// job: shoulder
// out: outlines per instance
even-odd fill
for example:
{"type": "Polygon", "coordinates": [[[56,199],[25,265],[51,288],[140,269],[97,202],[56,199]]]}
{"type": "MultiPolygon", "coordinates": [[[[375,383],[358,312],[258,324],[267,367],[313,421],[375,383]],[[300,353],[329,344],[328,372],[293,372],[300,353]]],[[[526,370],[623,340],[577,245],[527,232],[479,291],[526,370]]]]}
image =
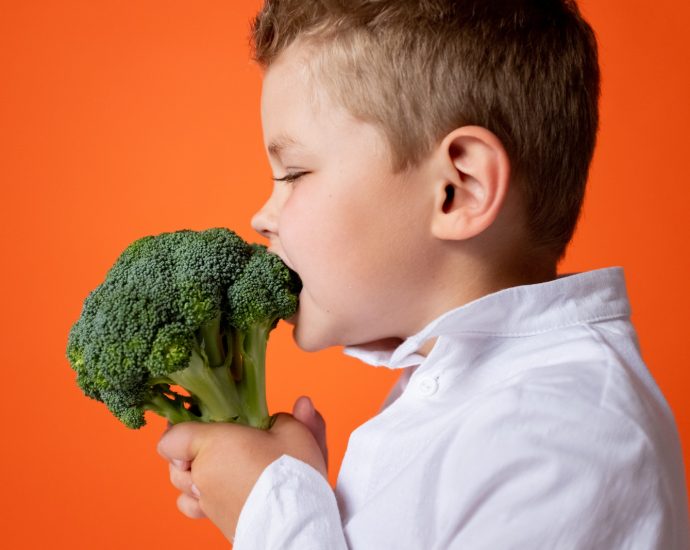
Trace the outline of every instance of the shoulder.
{"type": "Polygon", "coordinates": [[[452,439],[462,444],[470,440],[481,443],[480,447],[492,447],[497,456],[509,457],[515,455],[531,456],[565,465],[580,466],[590,474],[597,471],[604,475],[607,470],[619,470],[627,465],[638,470],[641,464],[655,464],[658,443],[652,432],[667,420],[662,416],[650,418],[643,404],[647,399],[628,374],[626,367],[595,343],[590,350],[575,358],[554,354],[548,361],[527,363],[498,378],[495,383],[487,384],[469,400],[467,407],[459,408],[455,414],[457,428],[452,439]]]}
{"type": "Polygon", "coordinates": [[[616,442],[623,436],[628,450],[632,441],[638,442],[638,446],[646,446],[648,438],[636,419],[610,407],[606,400],[608,375],[593,371],[609,369],[606,364],[586,366],[577,365],[570,368],[566,365],[552,366],[531,370],[499,384],[473,399],[471,405],[457,411],[457,429],[454,434],[456,440],[476,439],[486,440],[486,445],[507,446],[533,453],[547,453],[553,446],[561,455],[567,449],[582,448],[577,456],[616,453],[616,442]],[[594,444],[603,439],[608,443],[602,447],[594,444]]]}
{"type": "Polygon", "coordinates": [[[439,390],[431,399],[428,425],[442,425],[444,438],[439,439],[432,465],[439,510],[445,510],[438,519],[446,528],[438,527],[449,536],[441,546],[451,548],[458,532],[465,547],[565,547],[612,548],[624,547],[685,548],[687,537],[687,508],[680,446],[673,418],[641,358],[630,324],[624,321],[602,325],[581,325],[531,335],[462,335],[445,339],[438,377],[439,390]]]}
{"type": "Polygon", "coordinates": [[[588,430],[589,435],[608,429],[619,430],[622,426],[650,434],[673,422],[672,415],[640,356],[634,339],[624,332],[614,334],[597,326],[579,325],[530,336],[481,339],[473,347],[456,345],[452,341],[446,346],[448,367],[442,372],[451,397],[471,406],[454,407],[464,422],[478,423],[507,420],[500,416],[508,416],[510,420],[530,421],[529,426],[571,423],[588,426],[596,424],[594,431],[588,430]],[[456,348],[463,352],[457,355],[456,348]]]}
{"type": "Polygon", "coordinates": [[[654,385],[635,349],[635,342],[624,329],[604,333],[586,325],[526,336],[494,337],[464,334],[439,340],[429,363],[415,371],[401,398],[382,415],[380,424],[395,427],[386,447],[396,463],[407,462],[404,476],[398,475],[399,467],[381,477],[388,487],[393,474],[414,490],[408,492],[422,503],[424,511],[431,502],[433,510],[430,520],[440,548],[687,548],[687,509],[678,438],[673,436],[673,420],[665,411],[658,393],[649,390],[654,385]]]}
{"type": "MultiPolygon", "coordinates": [[[[673,488],[669,487],[666,464],[654,440],[650,439],[637,420],[608,405],[606,397],[607,374],[595,372],[608,366],[604,363],[568,367],[564,364],[542,372],[530,372],[485,394],[456,419],[457,424],[443,458],[439,479],[457,479],[461,485],[466,508],[473,511],[474,518],[485,530],[492,521],[541,525],[530,532],[539,540],[558,540],[562,533],[588,547],[619,547],[622,540],[649,540],[668,529],[668,523],[675,523],[671,509],[674,505],[673,488]],[[584,369],[577,376],[572,373],[574,368],[584,369]]],[[[449,499],[447,506],[457,497],[446,495],[449,499]]]]}

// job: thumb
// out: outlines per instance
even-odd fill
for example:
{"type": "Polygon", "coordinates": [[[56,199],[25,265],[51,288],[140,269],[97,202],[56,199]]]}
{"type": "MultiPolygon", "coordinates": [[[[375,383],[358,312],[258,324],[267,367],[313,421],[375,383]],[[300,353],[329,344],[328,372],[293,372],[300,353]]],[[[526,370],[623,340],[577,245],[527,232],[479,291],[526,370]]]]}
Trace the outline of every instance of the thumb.
{"type": "Polygon", "coordinates": [[[328,452],[326,442],[326,428],[325,421],[320,413],[314,407],[310,398],[306,396],[302,396],[296,400],[293,409],[292,415],[308,428],[317,442],[324,458],[324,462],[328,465],[328,452]]]}
{"type": "Polygon", "coordinates": [[[199,423],[193,422],[184,422],[167,428],[158,443],[157,450],[160,455],[167,460],[176,464],[192,462],[198,453],[200,432],[205,427],[199,423]]]}

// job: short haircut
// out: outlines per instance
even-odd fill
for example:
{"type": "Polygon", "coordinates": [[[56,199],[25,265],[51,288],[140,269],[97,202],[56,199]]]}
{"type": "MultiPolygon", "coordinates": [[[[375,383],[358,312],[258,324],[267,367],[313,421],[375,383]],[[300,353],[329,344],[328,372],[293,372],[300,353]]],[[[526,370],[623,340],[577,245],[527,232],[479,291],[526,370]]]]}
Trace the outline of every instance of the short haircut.
{"type": "Polygon", "coordinates": [[[599,122],[600,73],[595,32],[582,16],[574,0],[267,0],[252,22],[250,43],[254,60],[265,69],[297,39],[309,46],[314,74],[329,96],[358,119],[375,124],[387,139],[395,173],[417,167],[452,129],[478,124],[494,133],[502,141],[511,162],[511,183],[520,189],[532,252],[556,261],[564,256],[579,219],[599,122]]]}

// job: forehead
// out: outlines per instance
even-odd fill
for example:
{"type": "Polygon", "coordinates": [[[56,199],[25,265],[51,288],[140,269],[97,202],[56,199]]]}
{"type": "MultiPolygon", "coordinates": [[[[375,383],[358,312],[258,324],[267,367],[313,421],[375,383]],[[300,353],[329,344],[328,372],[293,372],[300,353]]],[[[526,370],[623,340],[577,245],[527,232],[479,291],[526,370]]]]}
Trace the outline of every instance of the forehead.
{"type": "Polygon", "coordinates": [[[284,162],[285,158],[293,153],[326,153],[327,145],[338,136],[342,137],[348,133],[347,127],[348,123],[344,113],[324,98],[319,86],[314,83],[303,63],[295,56],[282,56],[266,70],[263,81],[261,99],[261,117],[264,141],[269,157],[284,162]]]}
{"type": "Polygon", "coordinates": [[[315,82],[307,60],[302,52],[288,48],[266,69],[263,80],[261,98],[261,115],[264,126],[274,126],[278,128],[274,138],[277,146],[293,145],[296,137],[282,130],[296,120],[315,119],[321,115],[325,105],[319,85],[315,82]]]}
{"type": "Polygon", "coordinates": [[[332,154],[341,157],[352,148],[366,147],[369,153],[385,153],[386,148],[381,142],[381,135],[372,125],[357,119],[341,105],[334,102],[309,67],[309,60],[303,51],[290,46],[264,72],[261,99],[261,115],[265,146],[270,157],[279,160],[289,152],[332,154]]]}

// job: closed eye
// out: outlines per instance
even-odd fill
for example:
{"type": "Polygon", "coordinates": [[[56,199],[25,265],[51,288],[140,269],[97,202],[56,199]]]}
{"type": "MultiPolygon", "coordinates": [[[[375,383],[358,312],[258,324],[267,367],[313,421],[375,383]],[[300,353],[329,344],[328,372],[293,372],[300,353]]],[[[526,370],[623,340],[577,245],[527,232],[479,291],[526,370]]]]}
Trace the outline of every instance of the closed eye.
{"type": "Polygon", "coordinates": [[[281,178],[271,178],[275,181],[293,182],[295,181],[304,175],[308,173],[309,172],[299,172],[295,173],[289,173],[281,178]]]}

